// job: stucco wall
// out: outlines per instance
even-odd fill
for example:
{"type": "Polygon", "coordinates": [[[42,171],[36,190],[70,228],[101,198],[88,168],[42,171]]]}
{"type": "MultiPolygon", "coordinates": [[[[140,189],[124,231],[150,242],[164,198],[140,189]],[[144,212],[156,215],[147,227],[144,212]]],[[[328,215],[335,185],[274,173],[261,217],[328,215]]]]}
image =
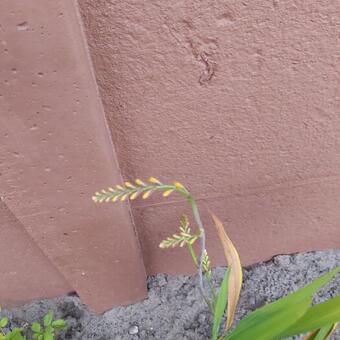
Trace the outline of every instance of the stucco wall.
{"type": "MultiPolygon", "coordinates": [[[[124,177],[130,178],[154,175],[165,181],[176,179],[186,184],[200,199],[200,204],[208,206],[226,222],[232,237],[240,249],[243,261],[247,264],[266,259],[275,254],[339,246],[340,196],[340,117],[339,113],[340,93],[340,3],[336,1],[262,1],[224,1],[220,0],[194,1],[133,1],[79,0],[98,83],[124,177]]],[[[181,254],[162,252],[157,247],[158,241],[177,228],[177,220],[184,204],[166,201],[158,206],[156,197],[149,201],[133,203],[133,210],[143,249],[148,272],[189,270],[188,264],[180,259],[181,254]]],[[[220,261],[216,238],[210,233],[208,246],[215,260],[220,261]]],[[[208,228],[212,223],[205,217],[208,228]]]]}
{"type": "Polygon", "coordinates": [[[17,302],[33,298],[49,297],[58,294],[76,291],[85,303],[93,310],[101,312],[117,304],[132,303],[146,295],[145,271],[137,240],[127,206],[97,206],[90,200],[94,192],[111,180],[120,181],[121,177],[104,115],[80,22],[79,14],[74,1],[66,0],[47,1],[43,0],[27,1],[2,0],[0,4],[0,221],[1,228],[0,237],[0,304],[17,302]]]}

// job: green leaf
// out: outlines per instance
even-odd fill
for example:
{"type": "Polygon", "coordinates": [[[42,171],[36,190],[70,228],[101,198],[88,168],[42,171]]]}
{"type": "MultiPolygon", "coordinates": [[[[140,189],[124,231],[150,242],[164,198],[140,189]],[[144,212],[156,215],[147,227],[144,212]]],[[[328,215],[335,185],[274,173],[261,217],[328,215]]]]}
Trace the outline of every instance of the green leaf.
{"type": "Polygon", "coordinates": [[[0,328],[3,328],[7,326],[8,325],[9,319],[7,317],[3,317],[5,318],[0,319],[0,328]]]}
{"type": "Polygon", "coordinates": [[[62,319],[59,319],[52,322],[52,327],[56,329],[65,329],[67,327],[67,323],[66,321],[62,319]]]}
{"type": "Polygon", "coordinates": [[[332,324],[323,327],[309,334],[305,337],[304,336],[303,340],[324,340],[328,339],[331,334],[332,334],[336,327],[336,324],[332,324]]]}
{"type": "Polygon", "coordinates": [[[51,325],[53,318],[53,313],[54,312],[50,311],[44,316],[43,320],[45,328],[46,327],[50,325],[51,325]]]}
{"type": "Polygon", "coordinates": [[[281,334],[280,337],[288,337],[297,334],[305,333],[316,330],[325,326],[336,323],[340,321],[340,296],[337,296],[331,299],[330,299],[323,303],[317,304],[308,309],[301,319],[300,319],[281,334]]]}
{"type": "Polygon", "coordinates": [[[230,335],[225,337],[224,339],[232,340],[237,339],[268,340],[279,336],[305,314],[312,301],[313,295],[324,285],[329,281],[340,271],[340,267],[338,267],[327,273],[306,286],[272,303],[266,305],[256,310],[248,315],[238,323],[236,327],[230,335]]]}
{"type": "Polygon", "coordinates": [[[48,326],[47,326],[44,331],[46,332],[44,333],[49,333],[53,334],[54,330],[52,324],[48,326]]]}
{"type": "Polygon", "coordinates": [[[13,330],[6,334],[6,340],[24,340],[27,338],[23,335],[22,331],[23,332],[22,328],[14,328],[13,330]]]}
{"type": "Polygon", "coordinates": [[[304,314],[311,302],[312,301],[308,299],[304,299],[294,304],[288,305],[283,309],[278,312],[270,314],[264,315],[259,315],[256,319],[256,324],[246,328],[241,331],[236,330],[236,331],[231,333],[230,338],[229,337],[226,339],[241,339],[264,340],[270,340],[276,337],[285,329],[295,322],[297,320],[304,314]]]}
{"type": "Polygon", "coordinates": [[[224,276],[223,280],[221,284],[219,293],[215,302],[214,315],[213,319],[212,340],[216,340],[217,339],[220,328],[221,322],[226,308],[227,302],[228,283],[229,281],[230,268],[228,268],[225,273],[224,276]]]}
{"type": "Polygon", "coordinates": [[[43,339],[46,340],[54,340],[54,335],[52,331],[50,330],[46,330],[44,333],[44,335],[43,339]]]}
{"type": "Polygon", "coordinates": [[[31,326],[32,331],[35,333],[41,333],[41,327],[40,323],[36,322],[33,322],[31,326]]]}

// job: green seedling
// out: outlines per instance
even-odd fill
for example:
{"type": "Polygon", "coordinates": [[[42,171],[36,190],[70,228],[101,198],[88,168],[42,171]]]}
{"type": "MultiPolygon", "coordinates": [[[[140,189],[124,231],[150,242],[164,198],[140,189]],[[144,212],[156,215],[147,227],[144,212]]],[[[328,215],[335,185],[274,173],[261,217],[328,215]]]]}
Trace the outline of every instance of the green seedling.
{"type": "Polygon", "coordinates": [[[23,329],[21,328],[14,328],[6,333],[4,332],[4,328],[6,328],[7,327],[9,323],[9,319],[6,317],[4,317],[0,319],[0,340],[26,340],[26,338],[23,334],[23,329]]]}
{"type": "Polygon", "coordinates": [[[33,334],[33,339],[40,340],[54,340],[55,338],[55,333],[60,330],[65,330],[67,329],[67,325],[66,321],[62,319],[58,319],[56,320],[54,319],[54,315],[52,311],[50,311],[44,316],[42,324],[38,322],[33,322],[31,326],[31,330],[33,334]]]}

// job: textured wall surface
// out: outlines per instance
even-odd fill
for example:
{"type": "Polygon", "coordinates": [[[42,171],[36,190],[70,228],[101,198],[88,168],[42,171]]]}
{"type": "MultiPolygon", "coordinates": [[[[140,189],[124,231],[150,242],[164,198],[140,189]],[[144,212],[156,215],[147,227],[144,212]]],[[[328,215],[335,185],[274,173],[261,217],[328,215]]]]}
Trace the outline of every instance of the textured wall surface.
{"type": "Polygon", "coordinates": [[[40,0],[19,2],[3,0],[0,4],[0,54],[1,58],[0,81],[0,197],[0,223],[5,225],[1,233],[0,265],[0,277],[4,277],[8,286],[0,285],[0,304],[17,294],[17,299],[56,295],[70,289],[75,290],[91,309],[100,312],[117,304],[133,302],[146,295],[145,273],[138,243],[126,206],[97,206],[90,200],[93,193],[111,180],[120,181],[120,175],[101,104],[74,2],[69,0],[46,1],[40,0]],[[15,284],[9,286],[10,274],[15,281],[15,272],[20,272],[22,285],[27,285],[26,292],[15,284]],[[39,288],[37,278],[55,281],[48,286],[43,282],[39,288]],[[41,249],[49,259],[42,257],[41,249]],[[28,256],[21,262],[21,256],[28,256]],[[24,266],[27,260],[32,261],[24,266]]]}
{"type": "Polygon", "coordinates": [[[0,247],[1,251],[0,266],[1,277],[0,284],[0,301],[2,306],[20,304],[29,300],[53,297],[73,291],[73,288],[69,285],[65,279],[51,263],[35,243],[17,218],[11,212],[2,200],[0,200],[0,218],[1,228],[0,247]]]}
{"type": "MultiPolygon", "coordinates": [[[[270,258],[274,254],[305,250],[338,247],[340,236],[340,182],[339,178],[340,162],[340,3],[336,1],[287,1],[281,0],[259,1],[182,1],[133,1],[79,0],[98,82],[124,177],[159,176],[163,181],[175,179],[182,181],[199,197],[202,205],[207,205],[226,222],[246,264],[270,258]]],[[[158,241],[177,228],[177,219],[182,210],[183,203],[165,202],[156,206],[157,198],[147,201],[134,203],[133,210],[143,249],[148,272],[189,270],[188,264],[180,259],[181,253],[162,253],[157,247],[158,241]]],[[[215,260],[221,261],[215,235],[209,234],[209,246],[215,260]]],[[[208,227],[212,223],[205,217],[208,227]]]]}

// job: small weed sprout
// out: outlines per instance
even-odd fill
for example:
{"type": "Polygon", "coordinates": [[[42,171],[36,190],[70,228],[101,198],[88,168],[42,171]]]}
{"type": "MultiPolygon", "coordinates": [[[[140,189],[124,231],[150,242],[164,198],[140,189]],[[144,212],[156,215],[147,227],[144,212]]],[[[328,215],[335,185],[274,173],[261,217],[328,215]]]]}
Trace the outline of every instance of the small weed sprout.
{"type": "Polygon", "coordinates": [[[50,311],[44,316],[43,321],[43,323],[36,322],[32,323],[31,328],[31,329],[33,333],[33,339],[40,340],[54,340],[56,331],[61,330],[65,330],[67,329],[67,325],[65,320],[61,319],[54,319],[54,315],[52,311],[50,311]]]}
{"type": "Polygon", "coordinates": [[[67,324],[65,320],[61,319],[54,319],[54,315],[52,311],[49,311],[43,318],[43,323],[33,322],[29,328],[24,327],[20,328],[16,327],[6,332],[4,330],[5,327],[8,327],[10,320],[6,317],[0,319],[0,340],[24,340],[28,339],[43,340],[54,340],[56,332],[67,329],[67,324]],[[26,338],[26,332],[30,336],[26,338]]]}

